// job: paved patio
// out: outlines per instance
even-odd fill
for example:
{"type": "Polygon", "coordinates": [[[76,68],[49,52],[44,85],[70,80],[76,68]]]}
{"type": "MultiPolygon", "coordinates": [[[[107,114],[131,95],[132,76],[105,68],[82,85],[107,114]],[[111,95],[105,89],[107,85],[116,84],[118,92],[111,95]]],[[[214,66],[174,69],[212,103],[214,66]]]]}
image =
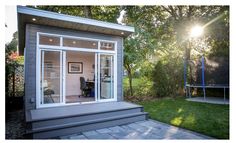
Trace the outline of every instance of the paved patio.
{"type": "Polygon", "coordinates": [[[107,128],[96,130],[85,132],[80,133],[67,136],[63,136],[59,138],[61,139],[77,139],[81,140],[86,139],[213,139],[213,138],[200,134],[187,130],[179,128],[166,124],[152,120],[148,119],[150,120],[141,121],[125,125],[118,126],[107,128]]]}
{"type": "Polygon", "coordinates": [[[206,97],[204,101],[204,97],[192,97],[194,98],[189,98],[185,99],[188,101],[199,102],[207,103],[216,104],[229,104],[229,99],[225,99],[225,101],[223,98],[215,97],[206,97]]]}

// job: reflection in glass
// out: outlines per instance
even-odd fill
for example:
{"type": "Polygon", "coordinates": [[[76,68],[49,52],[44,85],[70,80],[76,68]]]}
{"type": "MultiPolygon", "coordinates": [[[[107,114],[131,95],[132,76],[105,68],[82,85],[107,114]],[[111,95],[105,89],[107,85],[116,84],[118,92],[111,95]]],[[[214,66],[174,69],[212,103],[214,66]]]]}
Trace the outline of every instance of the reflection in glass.
{"type": "Polygon", "coordinates": [[[41,54],[41,78],[40,76],[41,82],[40,81],[41,85],[41,104],[60,103],[61,90],[60,87],[61,82],[60,69],[60,52],[56,51],[42,51],[41,54]]]}
{"type": "Polygon", "coordinates": [[[100,82],[101,86],[100,91],[100,99],[110,99],[114,98],[113,89],[114,91],[114,69],[113,56],[111,55],[100,55],[100,82]]]}
{"type": "Polygon", "coordinates": [[[70,47],[81,48],[96,49],[98,48],[98,42],[96,41],[83,40],[79,39],[63,38],[63,46],[70,47]]]}
{"type": "Polygon", "coordinates": [[[60,37],[51,36],[41,35],[40,34],[39,40],[39,44],[42,45],[49,45],[56,46],[60,46],[60,37]]]}
{"type": "Polygon", "coordinates": [[[100,45],[100,49],[103,50],[110,50],[114,51],[114,43],[108,42],[101,42],[100,45]]]}

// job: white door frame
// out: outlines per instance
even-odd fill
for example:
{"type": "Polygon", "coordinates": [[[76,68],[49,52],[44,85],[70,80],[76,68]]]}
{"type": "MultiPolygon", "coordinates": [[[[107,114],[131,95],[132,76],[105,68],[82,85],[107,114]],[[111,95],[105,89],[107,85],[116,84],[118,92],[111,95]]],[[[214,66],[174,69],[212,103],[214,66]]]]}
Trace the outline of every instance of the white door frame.
{"type": "Polygon", "coordinates": [[[37,50],[36,59],[36,108],[52,107],[57,106],[63,106],[79,104],[85,104],[99,102],[117,101],[117,42],[108,40],[98,39],[79,37],[64,35],[55,34],[47,33],[37,32],[37,47],[36,52],[37,50]],[[65,100],[66,92],[65,94],[66,82],[66,51],[88,52],[96,53],[95,54],[95,102],[71,103],[66,103],[65,100]],[[60,51],[60,62],[61,82],[60,84],[61,88],[60,88],[62,96],[60,99],[61,103],[45,104],[40,104],[41,97],[40,92],[40,79],[41,73],[40,69],[41,61],[41,53],[42,49],[44,51],[60,51]],[[114,84],[113,88],[114,90],[113,95],[114,93],[114,98],[110,99],[106,99],[100,100],[100,93],[97,91],[100,91],[100,86],[98,86],[100,82],[100,76],[98,76],[98,73],[100,73],[100,54],[109,55],[113,55],[114,59],[114,84]],[[69,38],[67,37],[72,38],[79,39],[83,39],[97,41],[98,43],[98,49],[92,49],[67,47],[63,46],[63,38],[69,38]],[[39,44],[39,35],[57,36],[60,37],[60,46],[42,45],[39,44]],[[115,49],[114,51],[100,50],[100,42],[109,42],[114,43],[114,47],[115,49]]]}
{"type": "Polygon", "coordinates": [[[35,66],[38,67],[36,73],[37,77],[36,82],[37,80],[36,87],[37,89],[36,94],[39,96],[36,96],[37,103],[36,101],[36,107],[40,108],[43,107],[51,107],[63,105],[65,102],[64,98],[63,100],[64,93],[63,95],[64,90],[63,81],[64,76],[63,59],[63,52],[64,51],[55,49],[56,50],[50,49],[39,49],[37,55],[39,55],[38,60],[39,60],[38,63],[40,63],[35,66]],[[42,91],[40,90],[43,90],[41,86],[41,85],[44,80],[44,71],[43,73],[44,67],[44,52],[47,51],[51,51],[60,52],[60,95],[59,93],[60,98],[60,102],[58,103],[44,104],[43,101],[45,101],[41,98],[43,98],[44,94],[41,94],[42,91]],[[40,79],[41,75],[42,77],[42,82],[40,79]],[[43,50],[43,57],[42,55],[41,57],[42,52],[43,50]],[[42,105],[40,102],[42,100],[42,105]],[[41,63],[42,64],[42,68],[41,67],[41,63]],[[40,58],[42,57],[42,59],[40,58]],[[41,72],[41,68],[42,70],[41,72]],[[42,73],[42,76],[41,74],[42,73]]]}
{"type": "MultiPolygon", "coordinates": [[[[111,67],[113,71],[114,75],[113,76],[113,82],[114,82],[112,87],[110,88],[113,88],[113,96],[114,94],[113,98],[107,99],[103,99],[99,98],[101,97],[100,93],[101,94],[100,92],[101,90],[99,85],[98,90],[98,102],[104,102],[113,101],[117,101],[117,96],[116,92],[117,90],[116,86],[115,81],[117,81],[116,77],[117,77],[116,67],[115,64],[116,66],[115,60],[116,62],[115,57],[116,57],[115,54],[102,53],[98,53],[98,68],[99,72],[97,73],[99,73],[98,78],[98,85],[102,84],[100,83],[101,79],[100,81],[101,76],[100,78],[101,73],[100,75],[101,69],[101,55],[108,55],[113,56],[113,61],[110,63],[113,64],[111,67]]],[[[111,73],[112,74],[112,70],[111,73]]],[[[112,77],[112,75],[110,76],[112,77]]]]}

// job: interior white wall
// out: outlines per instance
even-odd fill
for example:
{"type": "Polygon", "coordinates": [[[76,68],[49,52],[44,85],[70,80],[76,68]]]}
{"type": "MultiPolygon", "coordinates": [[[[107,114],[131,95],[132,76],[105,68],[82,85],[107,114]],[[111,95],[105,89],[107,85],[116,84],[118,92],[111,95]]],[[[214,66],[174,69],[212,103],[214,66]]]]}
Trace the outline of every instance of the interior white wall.
{"type": "Polygon", "coordinates": [[[66,95],[81,95],[80,86],[80,77],[82,76],[86,79],[84,80],[90,79],[88,80],[93,80],[94,76],[94,73],[93,64],[95,64],[95,53],[83,52],[67,51],[66,54],[66,95]],[[68,73],[68,62],[82,62],[83,64],[83,73],[81,74],[74,74],[68,73]]]}

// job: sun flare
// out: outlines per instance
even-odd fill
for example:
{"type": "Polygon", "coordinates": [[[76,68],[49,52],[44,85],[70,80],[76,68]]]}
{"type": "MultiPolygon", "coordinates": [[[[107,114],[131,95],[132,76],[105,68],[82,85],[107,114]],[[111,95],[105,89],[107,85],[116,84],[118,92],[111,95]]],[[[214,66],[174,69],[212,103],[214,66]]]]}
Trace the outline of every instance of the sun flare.
{"type": "Polygon", "coordinates": [[[194,26],[191,30],[190,35],[190,37],[198,37],[202,35],[204,31],[203,32],[203,27],[202,27],[198,25],[194,26]]]}

